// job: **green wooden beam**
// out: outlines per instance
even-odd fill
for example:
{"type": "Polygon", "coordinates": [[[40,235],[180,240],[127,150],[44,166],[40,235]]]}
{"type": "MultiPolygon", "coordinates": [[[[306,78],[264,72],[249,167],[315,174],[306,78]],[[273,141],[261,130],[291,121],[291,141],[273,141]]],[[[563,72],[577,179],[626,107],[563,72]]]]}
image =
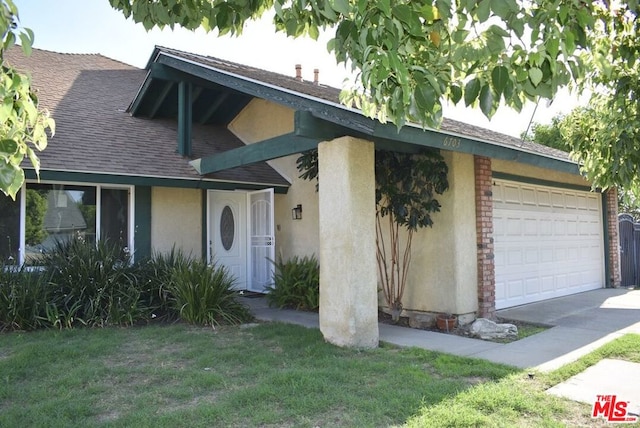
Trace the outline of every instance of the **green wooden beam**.
{"type": "Polygon", "coordinates": [[[319,117],[318,113],[312,112],[313,116],[319,119],[329,121],[335,124],[356,130],[358,134],[373,141],[386,141],[388,146],[393,150],[393,143],[404,143],[423,147],[427,147],[484,156],[528,164],[541,167],[574,174],[579,174],[579,166],[571,161],[548,157],[544,155],[522,151],[517,148],[454,134],[411,126],[404,126],[400,130],[394,125],[389,123],[383,124],[360,115],[340,118],[332,116],[319,117]]]}
{"type": "Polygon", "coordinates": [[[166,99],[169,93],[173,87],[175,83],[168,81],[164,83],[162,88],[159,92],[157,97],[150,109],[148,115],[148,117],[152,119],[155,118],[159,110],[166,99]]]}
{"type": "Polygon", "coordinates": [[[190,164],[202,175],[262,161],[274,159],[302,152],[316,148],[320,140],[307,138],[295,135],[295,133],[290,133],[276,137],[242,147],[230,150],[214,155],[191,161],[190,164]]]}
{"type": "Polygon", "coordinates": [[[294,117],[295,134],[299,136],[325,141],[329,141],[344,136],[350,136],[367,140],[374,141],[376,150],[386,150],[409,153],[416,153],[420,151],[422,147],[415,145],[386,138],[374,137],[372,131],[366,132],[354,130],[345,125],[335,123],[316,117],[312,112],[306,111],[296,111],[294,117]]]}
{"type": "Polygon", "coordinates": [[[178,147],[177,151],[179,155],[190,157],[192,150],[192,84],[183,81],[178,84],[178,147]]]}
{"type": "Polygon", "coordinates": [[[153,63],[150,68],[149,75],[152,78],[176,83],[183,82],[187,82],[191,83],[195,86],[200,86],[206,88],[214,88],[221,89],[220,86],[208,80],[182,71],[166,65],[158,63],[153,63]]]}
{"type": "Polygon", "coordinates": [[[41,170],[39,178],[33,169],[25,169],[25,175],[28,180],[53,181],[64,182],[72,182],[92,184],[111,184],[166,187],[196,189],[237,190],[258,190],[270,187],[274,188],[275,193],[282,194],[286,194],[288,190],[288,186],[279,184],[267,183],[252,183],[223,180],[216,180],[200,177],[192,179],[166,178],[162,177],[96,173],[65,171],[41,170]]]}
{"type": "Polygon", "coordinates": [[[135,214],[134,223],[135,227],[134,240],[134,246],[135,250],[134,255],[135,260],[138,261],[152,256],[151,235],[151,186],[135,186],[135,214]]]}
{"type": "Polygon", "coordinates": [[[223,92],[218,95],[214,101],[210,103],[208,107],[200,114],[198,119],[198,123],[203,124],[207,122],[211,117],[222,105],[229,97],[229,92],[223,92]]]}
{"type": "Polygon", "coordinates": [[[151,73],[148,73],[143,83],[135,97],[130,105],[126,110],[133,116],[137,116],[141,107],[142,102],[150,87],[152,83],[153,78],[151,77],[151,73]]]}

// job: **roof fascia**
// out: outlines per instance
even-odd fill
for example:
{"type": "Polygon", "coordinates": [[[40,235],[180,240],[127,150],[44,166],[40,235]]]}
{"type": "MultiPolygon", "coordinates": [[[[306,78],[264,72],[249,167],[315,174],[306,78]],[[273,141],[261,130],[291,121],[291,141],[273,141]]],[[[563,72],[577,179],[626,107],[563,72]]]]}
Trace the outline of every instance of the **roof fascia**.
{"type": "MultiPolygon", "coordinates": [[[[572,161],[529,151],[523,148],[519,148],[439,130],[425,129],[405,124],[400,130],[393,124],[384,124],[364,116],[360,112],[341,105],[232,73],[204,64],[164,52],[158,51],[151,68],[152,72],[158,63],[167,67],[157,68],[173,74],[172,68],[182,76],[186,74],[256,97],[266,99],[299,110],[308,110],[315,118],[333,123],[353,131],[348,134],[377,140],[381,146],[394,149],[394,143],[399,142],[420,147],[429,147],[519,162],[574,174],[579,174],[579,166],[572,161]]],[[[309,135],[297,134],[312,139],[319,138],[310,131],[309,135]]],[[[406,145],[397,149],[408,150],[406,145]]],[[[241,152],[246,148],[233,149],[241,152]]]]}
{"type": "Polygon", "coordinates": [[[265,183],[240,182],[217,180],[213,180],[204,178],[198,179],[184,179],[168,177],[142,176],[97,173],[54,170],[41,170],[38,177],[33,169],[25,169],[25,177],[30,180],[56,181],[101,184],[109,184],[184,188],[188,189],[247,190],[259,190],[267,188],[274,188],[274,192],[280,194],[286,194],[289,187],[279,184],[265,183]]]}
{"type": "MultiPolygon", "coordinates": [[[[313,137],[313,120],[328,121],[341,126],[357,130],[367,138],[374,141],[381,140],[386,142],[393,149],[389,142],[400,142],[418,146],[447,150],[511,161],[519,162],[550,169],[580,175],[579,165],[569,160],[551,157],[517,148],[472,138],[465,136],[406,125],[399,129],[393,124],[384,124],[378,121],[359,115],[352,116],[347,119],[337,116],[327,116],[321,117],[315,112],[310,112],[304,120],[312,122],[305,127],[307,131],[304,136],[313,137]]],[[[321,128],[326,125],[315,125],[321,128]]]]}

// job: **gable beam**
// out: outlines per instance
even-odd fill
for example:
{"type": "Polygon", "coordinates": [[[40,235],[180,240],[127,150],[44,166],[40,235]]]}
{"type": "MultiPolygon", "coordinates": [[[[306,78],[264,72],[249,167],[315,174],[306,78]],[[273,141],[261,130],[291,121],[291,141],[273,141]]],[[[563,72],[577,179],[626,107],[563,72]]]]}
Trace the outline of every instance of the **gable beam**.
{"type": "Polygon", "coordinates": [[[165,101],[169,93],[174,86],[174,82],[166,81],[163,86],[159,93],[158,98],[154,103],[149,112],[149,118],[155,118],[160,108],[165,101]]]}
{"type": "Polygon", "coordinates": [[[229,97],[229,92],[223,92],[203,111],[200,115],[198,119],[198,123],[202,124],[206,123],[221,106],[229,97]]]}
{"type": "Polygon", "coordinates": [[[242,147],[226,151],[221,153],[191,161],[190,163],[196,170],[201,175],[220,171],[244,165],[278,158],[293,154],[299,153],[317,148],[320,140],[301,137],[294,134],[296,133],[289,133],[242,147]]]}
{"type": "Polygon", "coordinates": [[[177,153],[183,156],[191,156],[192,140],[192,84],[183,81],[178,84],[178,144],[177,153]]]}

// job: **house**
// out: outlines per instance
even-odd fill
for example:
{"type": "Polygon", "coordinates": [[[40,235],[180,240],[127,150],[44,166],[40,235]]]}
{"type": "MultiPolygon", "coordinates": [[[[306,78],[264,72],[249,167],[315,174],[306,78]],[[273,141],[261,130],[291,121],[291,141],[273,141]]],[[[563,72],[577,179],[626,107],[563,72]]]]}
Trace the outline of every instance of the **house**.
{"type": "Polygon", "coordinates": [[[139,258],[177,246],[194,255],[223,263],[237,276],[239,288],[261,292],[271,280],[271,259],[317,254],[321,267],[320,327],[326,339],[341,346],[377,346],[378,291],[375,255],[374,152],[379,149],[413,152],[422,147],[438,148],[448,164],[450,189],[439,199],[443,209],[434,216],[434,229],[420,230],[414,237],[411,269],[403,304],[407,315],[444,311],[457,314],[463,323],[478,317],[493,317],[498,309],[619,284],[616,191],[594,192],[566,153],[448,119],[439,131],[407,126],[398,131],[393,124],[382,124],[338,103],[338,89],[213,58],[157,46],[143,71],[98,55],[71,55],[37,50],[27,59],[14,50],[5,55],[9,62],[30,72],[42,106],[50,109],[57,122],[57,133],[41,156],[41,183],[37,184],[32,170],[17,203],[0,199],[0,256],[25,262],[25,228],[30,190],[73,193],[73,200],[95,215],[86,228],[94,228],[97,239],[120,238],[139,258]],[[300,179],[295,162],[300,153],[318,147],[320,185],[300,179]]]}

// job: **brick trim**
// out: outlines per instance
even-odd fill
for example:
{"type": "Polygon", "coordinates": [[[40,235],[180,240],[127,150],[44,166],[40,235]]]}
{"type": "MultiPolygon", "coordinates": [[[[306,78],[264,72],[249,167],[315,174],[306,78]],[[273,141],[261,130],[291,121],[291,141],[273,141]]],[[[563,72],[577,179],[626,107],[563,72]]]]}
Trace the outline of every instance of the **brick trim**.
{"type": "Polygon", "coordinates": [[[619,253],[620,246],[619,239],[618,206],[618,195],[617,188],[614,187],[609,189],[605,193],[605,199],[606,207],[603,207],[606,213],[606,224],[608,235],[608,242],[604,244],[608,246],[608,257],[609,275],[607,287],[619,287],[621,283],[620,258],[619,253]]]}
{"type": "Polygon", "coordinates": [[[490,158],[481,156],[474,156],[475,184],[476,222],[477,246],[477,257],[478,279],[477,289],[478,299],[478,308],[477,315],[484,318],[495,319],[495,274],[493,228],[493,206],[492,183],[492,167],[490,158]]]}

